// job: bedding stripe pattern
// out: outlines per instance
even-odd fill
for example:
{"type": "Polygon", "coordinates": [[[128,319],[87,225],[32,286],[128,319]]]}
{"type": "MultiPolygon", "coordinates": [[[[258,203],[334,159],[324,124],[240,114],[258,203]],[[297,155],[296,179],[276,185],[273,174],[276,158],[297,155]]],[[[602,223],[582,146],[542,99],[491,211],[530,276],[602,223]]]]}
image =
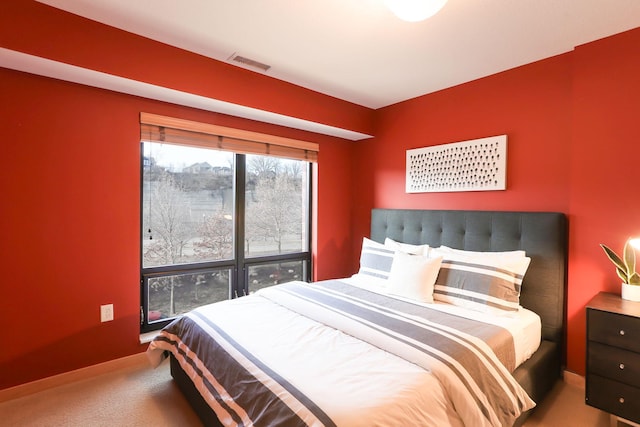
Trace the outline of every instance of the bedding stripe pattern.
{"type": "MultiPolygon", "coordinates": [[[[443,384],[465,424],[493,426],[511,425],[520,414],[535,405],[513,378],[494,352],[482,340],[446,325],[453,316],[407,302],[371,292],[337,281],[324,281],[311,285],[295,282],[261,290],[260,294],[292,310],[361,339],[431,371],[443,384]]],[[[506,356],[506,364],[513,360],[513,345],[511,341],[511,356],[506,356]]],[[[498,348],[498,354],[506,355],[510,352],[498,348]]],[[[484,324],[491,329],[498,327],[484,324]]]]}
{"type": "MultiPolygon", "coordinates": [[[[276,306],[343,332],[419,366],[432,374],[442,386],[464,425],[485,426],[512,425],[519,414],[535,405],[511,376],[506,367],[513,370],[515,362],[513,339],[510,333],[501,327],[430,309],[423,305],[377,293],[337,280],[313,283],[294,282],[263,289],[246,298],[255,298],[254,304],[276,306]]],[[[305,389],[294,386],[285,371],[277,372],[268,366],[202,312],[197,309],[170,323],[150,345],[147,354],[154,365],[158,365],[166,351],[173,353],[198,390],[224,425],[239,426],[334,426],[331,416],[323,407],[327,402],[320,400],[314,403],[305,393],[305,389]]]]}
{"type": "Polygon", "coordinates": [[[317,406],[285,379],[265,365],[223,331],[196,310],[187,314],[166,327],[150,345],[150,349],[155,348],[172,352],[182,367],[192,380],[200,393],[216,413],[223,425],[242,426],[272,426],[276,425],[297,426],[335,426],[332,420],[317,406]],[[212,339],[202,340],[203,333],[212,339]]]}

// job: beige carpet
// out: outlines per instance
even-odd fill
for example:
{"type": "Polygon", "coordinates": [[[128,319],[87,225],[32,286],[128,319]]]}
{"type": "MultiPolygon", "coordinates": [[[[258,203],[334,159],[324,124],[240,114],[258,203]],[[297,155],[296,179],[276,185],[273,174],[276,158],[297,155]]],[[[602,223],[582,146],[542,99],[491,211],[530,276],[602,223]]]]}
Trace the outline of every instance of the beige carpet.
{"type": "Polygon", "coordinates": [[[559,381],[547,397],[539,406],[531,417],[525,422],[525,427],[609,427],[611,424],[609,415],[595,408],[588,406],[584,403],[585,399],[584,388],[573,386],[561,381],[559,381]]]}
{"type": "MultiPolygon", "coordinates": [[[[24,397],[0,403],[0,427],[54,427],[67,426],[92,427],[151,426],[155,427],[172,426],[198,426],[202,425],[170,377],[168,363],[164,362],[159,368],[154,370],[144,364],[121,369],[85,380],[61,386],[24,397]]],[[[609,425],[609,416],[584,404],[584,390],[559,381],[552,393],[526,423],[525,427],[605,427],[609,425]]]]}
{"type": "Polygon", "coordinates": [[[62,386],[10,401],[0,403],[0,426],[9,427],[56,427],[61,426],[78,427],[163,426],[198,426],[202,425],[170,377],[168,361],[155,370],[146,366],[124,369],[90,379],[62,386]]]}

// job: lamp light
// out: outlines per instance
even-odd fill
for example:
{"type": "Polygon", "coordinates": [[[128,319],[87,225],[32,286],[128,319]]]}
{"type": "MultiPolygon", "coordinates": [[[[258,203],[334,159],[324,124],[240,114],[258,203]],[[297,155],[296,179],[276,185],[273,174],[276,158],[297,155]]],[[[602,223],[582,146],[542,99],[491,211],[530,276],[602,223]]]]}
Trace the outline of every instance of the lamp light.
{"type": "Polygon", "coordinates": [[[629,241],[630,245],[634,247],[636,249],[640,249],[640,238],[636,237],[634,238],[630,238],[629,241]]]}
{"type": "Polygon", "coordinates": [[[446,4],[447,0],[384,0],[384,4],[399,18],[405,21],[412,22],[416,22],[424,20],[436,14],[446,4]]]}

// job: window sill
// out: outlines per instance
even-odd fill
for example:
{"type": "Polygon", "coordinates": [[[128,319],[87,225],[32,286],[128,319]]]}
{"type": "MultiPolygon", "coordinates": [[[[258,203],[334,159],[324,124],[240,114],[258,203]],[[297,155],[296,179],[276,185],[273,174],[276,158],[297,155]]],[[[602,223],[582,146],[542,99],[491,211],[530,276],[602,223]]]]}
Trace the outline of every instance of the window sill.
{"type": "Polygon", "coordinates": [[[139,338],[140,342],[140,344],[145,344],[150,343],[158,334],[159,336],[160,331],[159,330],[157,331],[153,331],[145,333],[141,333],[139,338]]]}

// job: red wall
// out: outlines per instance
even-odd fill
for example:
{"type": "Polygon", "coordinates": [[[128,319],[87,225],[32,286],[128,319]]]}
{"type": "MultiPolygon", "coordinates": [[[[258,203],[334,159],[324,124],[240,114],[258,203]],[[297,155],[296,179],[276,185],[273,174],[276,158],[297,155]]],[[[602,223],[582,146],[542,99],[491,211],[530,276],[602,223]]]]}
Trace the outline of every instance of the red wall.
{"type": "MultiPolygon", "coordinates": [[[[640,198],[635,196],[638,177],[633,161],[640,156],[638,114],[640,108],[640,29],[631,31],[579,47],[575,51],[381,109],[377,112],[375,140],[357,143],[354,159],[354,184],[364,190],[355,193],[352,223],[356,240],[369,232],[369,212],[372,207],[413,208],[560,211],[568,214],[570,226],[569,271],[567,312],[568,320],[568,344],[567,369],[584,375],[585,353],[585,305],[591,297],[602,290],[619,293],[619,280],[597,244],[603,242],[620,249],[628,236],[640,234],[640,198]],[[405,194],[405,153],[409,149],[501,134],[508,135],[507,191],[482,192],[405,194]]],[[[356,265],[359,248],[354,246],[352,255],[356,265]]]]}
{"type": "Polygon", "coordinates": [[[349,266],[335,249],[350,243],[348,217],[350,198],[349,187],[340,184],[350,180],[349,167],[352,142],[157,102],[0,68],[0,92],[3,106],[0,127],[3,131],[3,166],[0,170],[0,192],[3,196],[0,267],[6,280],[1,281],[0,323],[4,324],[4,347],[0,354],[0,389],[6,387],[143,351],[146,347],[139,344],[139,232],[140,175],[139,112],[144,111],[313,141],[320,143],[320,159],[317,167],[320,184],[317,199],[317,235],[316,278],[350,275],[349,266]],[[115,322],[99,323],[99,305],[114,303],[115,322]]]}
{"type": "Polygon", "coordinates": [[[439,209],[552,210],[567,212],[569,205],[569,170],[567,166],[570,151],[571,129],[571,55],[565,54],[459,86],[383,108],[377,112],[375,141],[357,143],[356,159],[363,158],[367,160],[357,162],[356,178],[361,188],[373,181],[373,188],[353,204],[358,207],[356,223],[360,234],[368,233],[370,207],[439,209]],[[405,189],[405,158],[407,149],[467,140],[505,134],[508,138],[507,191],[406,194],[405,189]]]}
{"type": "Polygon", "coordinates": [[[321,147],[318,164],[317,194],[322,198],[318,201],[318,208],[315,213],[318,227],[314,237],[317,246],[314,251],[314,267],[316,280],[345,277],[355,273],[357,268],[348,254],[351,252],[353,243],[350,219],[353,200],[352,171],[352,163],[353,141],[346,144],[334,144],[321,147]]]}
{"type": "Polygon", "coordinates": [[[571,221],[568,314],[568,370],[584,374],[584,304],[599,290],[619,291],[618,279],[597,245],[602,241],[620,247],[628,235],[639,234],[634,159],[639,156],[637,113],[640,109],[640,29],[578,47],[576,51],[374,111],[123,32],[32,2],[0,2],[0,46],[273,112],[375,135],[376,139],[357,143],[163,103],[12,71],[0,68],[0,128],[3,132],[0,189],[3,199],[0,226],[0,265],[5,279],[0,284],[0,321],[4,326],[4,347],[0,354],[0,389],[145,350],[138,342],[139,284],[139,111],[150,112],[314,141],[320,144],[317,178],[314,254],[316,279],[344,276],[355,271],[361,237],[368,234],[371,207],[549,210],[566,211],[571,221]],[[508,135],[508,190],[499,192],[404,194],[404,158],[406,149],[500,134],[508,135]],[[115,303],[115,322],[99,323],[99,304],[115,303]]]}
{"type": "MultiPolygon", "coordinates": [[[[0,193],[3,199],[0,220],[0,267],[4,280],[0,281],[0,322],[3,326],[3,346],[0,355],[0,389],[140,352],[147,348],[139,343],[139,272],[140,172],[139,113],[143,111],[317,142],[321,148],[315,174],[317,178],[314,254],[314,278],[321,279],[352,274],[350,259],[339,252],[350,244],[349,213],[351,202],[351,158],[353,145],[351,141],[164,103],[0,68],[0,128],[2,132],[2,167],[0,171],[0,193]],[[115,321],[99,323],[99,305],[114,303],[115,321]]],[[[118,74],[222,99],[283,114],[294,112],[301,118],[361,132],[371,132],[372,110],[108,28],[33,2],[2,2],[0,9],[0,46],[109,71],[123,70],[118,74]],[[149,55],[147,66],[135,70],[136,61],[125,55],[134,51],[149,55]]]]}
{"type": "Polygon", "coordinates": [[[568,345],[571,349],[568,355],[568,366],[582,374],[585,361],[585,305],[592,296],[602,290],[620,294],[620,281],[615,274],[612,264],[606,259],[598,244],[605,243],[619,252],[629,236],[640,236],[640,199],[638,191],[640,169],[636,164],[640,156],[640,28],[579,47],[574,52],[571,169],[570,236],[568,330],[568,345]]]}
{"type": "Polygon", "coordinates": [[[280,80],[191,53],[89,20],[34,1],[0,1],[0,47],[14,50],[90,69],[224,101],[364,133],[370,135],[372,126],[370,109],[315,92],[280,80]]]}

